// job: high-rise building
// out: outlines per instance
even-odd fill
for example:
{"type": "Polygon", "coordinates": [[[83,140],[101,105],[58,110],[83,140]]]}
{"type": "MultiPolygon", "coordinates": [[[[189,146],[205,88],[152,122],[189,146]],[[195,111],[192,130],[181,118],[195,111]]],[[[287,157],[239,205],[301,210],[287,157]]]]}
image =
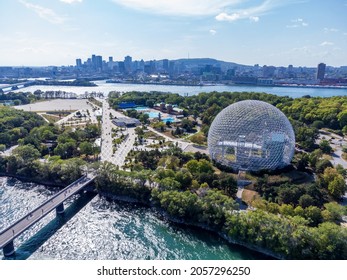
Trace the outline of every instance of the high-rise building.
{"type": "Polygon", "coordinates": [[[132,57],[130,56],[126,56],[124,59],[124,64],[125,70],[127,73],[131,73],[132,71],[132,57]]]}
{"type": "Polygon", "coordinates": [[[267,78],[272,78],[274,75],[276,68],[277,67],[272,66],[268,66],[264,65],[262,68],[262,77],[267,78]]]}
{"type": "Polygon", "coordinates": [[[125,63],[123,61],[119,61],[118,64],[118,68],[120,73],[124,73],[125,71],[125,63]]]}
{"type": "Polygon", "coordinates": [[[102,56],[99,55],[95,57],[95,68],[98,69],[102,69],[102,64],[103,66],[102,60],[102,56]]]}
{"type": "Polygon", "coordinates": [[[108,68],[112,70],[114,66],[113,58],[114,57],[110,56],[107,64],[108,68]]]}
{"type": "Polygon", "coordinates": [[[167,59],[163,59],[163,70],[166,72],[170,71],[169,70],[169,60],[167,59]]]}
{"type": "Polygon", "coordinates": [[[92,66],[95,70],[96,66],[96,55],[94,54],[92,54],[91,63],[92,61],[92,66]]]}
{"type": "Polygon", "coordinates": [[[169,73],[170,75],[174,75],[175,73],[175,62],[174,61],[170,61],[169,64],[169,73]]]}
{"type": "Polygon", "coordinates": [[[144,71],[144,69],[145,63],[143,59],[140,60],[142,61],[140,61],[138,66],[139,68],[139,70],[144,71]]]}
{"type": "Polygon", "coordinates": [[[325,75],[326,64],[322,63],[319,63],[317,69],[317,79],[319,80],[323,80],[325,75]]]}
{"type": "Polygon", "coordinates": [[[149,64],[150,62],[150,70],[151,74],[155,73],[157,71],[156,68],[156,60],[150,60],[149,64]]]}
{"type": "Polygon", "coordinates": [[[80,59],[76,59],[76,66],[77,68],[81,68],[82,66],[82,60],[80,59]]]}

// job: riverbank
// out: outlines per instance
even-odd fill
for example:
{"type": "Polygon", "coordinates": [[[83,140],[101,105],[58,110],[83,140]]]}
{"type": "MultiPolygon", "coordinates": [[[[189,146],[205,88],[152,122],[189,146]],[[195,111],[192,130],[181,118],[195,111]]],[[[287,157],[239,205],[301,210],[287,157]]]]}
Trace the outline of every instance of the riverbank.
{"type": "Polygon", "coordinates": [[[186,221],[175,217],[170,215],[164,210],[159,208],[149,201],[146,203],[137,199],[130,197],[131,196],[117,195],[106,192],[98,192],[100,196],[101,196],[114,201],[120,201],[130,203],[136,203],[150,208],[158,213],[163,217],[174,224],[187,226],[205,230],[217,235],[229,243],[229,244],[241,246],[248,249],[274,259],[285,259],[283,256],[257,246],[238,241],[229,237],[225,232],[219,232],[208,226],[201,223],[195,223],[186,221]]]}
{"type": "MultiPolygon", "coordinates": [[[[66,202],[65,207],[67,220],[60,218],[56,219],[53,213],[40,221],[21,235],[16,242],[16,259],[43,260],[148,260],[264,260],[264,256],[240,246],[233,246],[215,234],[195,228],[177,225],[164,218],[160,214],[148,207],[142,205],[110,200],[97,195],[90,201],[88,194],[75,196],[66,202]]],[[[5,228],[48,199],[57,192],[57,188],[52,188],[37,184],[27,184],[15,179],[0,177],[0,199],[1,203],[0,212],[1,227],[5,228]]],[[[0,250],[0,260],[2,256],[2,250],[0,250]]]]}

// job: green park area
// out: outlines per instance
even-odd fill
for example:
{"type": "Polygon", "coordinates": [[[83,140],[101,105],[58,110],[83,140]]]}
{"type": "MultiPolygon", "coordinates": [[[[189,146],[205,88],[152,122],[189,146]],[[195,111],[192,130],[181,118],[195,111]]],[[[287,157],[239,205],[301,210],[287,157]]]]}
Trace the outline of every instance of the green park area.
{"type": "MultiPolygon", "coordinates": [[[[341,202],[346,190],[346,170],[344,166],[332,163],[331,159],[336,147],[327,139],[319,140],[323,131],[343,138],[347,133],[347,97],[314,98],[307,96],[296,99],[261,93],[201,93],[195,96],[184,97],[177,94],[131,92],[121,95],[114,93],[109,94],[109,105],[116,110],[120,102],[133,101],[139,106],[153,107],[157,103],[175,104],[184,111],[181,123],[152,125],[152,129],[162,132],[169,131],[171,139],[189,139],[201,145],[205,145],[211,123],[219,112],[231,104],[243,100],[262,100],[277,107],[287,116],[295,131],[296,149],[291,165],[279,170],[265,170],[244,173],[244,180],[248,181],[241,200],[237,198],[239,173],[212,160],[208,155],[198,152],[185,152],[175,144],[165,140],[148,129],[150,122],[144,113],[130,110],[125,114],[139,119],[142,123],[136,130],[138,143],[151,138],[155,143],[147,150],[132,149],[127,156],[125,169],[107,162],[98,162],[100,149],[93,144],[101,132],[101,124],[90,124],[82,128],[74,128],[45,122],[38,114],[0,106],[0,151],[5,152],[8,148],[18,145],[10,155],[2,154],[0,158],[0,174],[32,179],[38,182],[49,182],[58,185],[65,185],[79,178],[85,169],[93,170],[97,176],[95,183],[99,194],[111,195],[120,199],[129,197],[136,201],[159,209],[174,221],[200,227],[214,231],[232,242],[238,243],[279,258],[292,259],[347,259],[347,231],[345,220],[347,209],[341,202]]],[[[341,143],[344,154],[347,149],[341,143]]]]}

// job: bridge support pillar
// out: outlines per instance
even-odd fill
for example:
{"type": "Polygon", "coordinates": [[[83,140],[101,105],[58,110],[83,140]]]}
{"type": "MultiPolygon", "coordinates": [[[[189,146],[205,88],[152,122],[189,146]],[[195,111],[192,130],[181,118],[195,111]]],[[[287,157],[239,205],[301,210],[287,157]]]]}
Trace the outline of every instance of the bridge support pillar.
{"type": "Polygon", "coordinates": [[[56,207],[56,214],[59,215],[63,214],[64,212],[64,204],[62,203],[60,204],[56,207]]]}
{"type": "Polygon", "coordinates": [[[14,245],[13,240],[11,241],[3,247],[3,253],[5,257],[8,257],[14,255],[15,253],[14,245]]]}

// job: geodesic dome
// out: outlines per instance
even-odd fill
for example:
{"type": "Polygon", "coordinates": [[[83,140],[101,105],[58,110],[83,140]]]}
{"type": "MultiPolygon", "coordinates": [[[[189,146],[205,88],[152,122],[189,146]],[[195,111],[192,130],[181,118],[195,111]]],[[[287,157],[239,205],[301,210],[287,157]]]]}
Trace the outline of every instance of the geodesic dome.
{"type": "Polygon", "coordinates": [[[256,171],[264,169],[268,169],[272,170],[284,167],[290,163],[294,154],[295,144],[295,137],[293,129],[287,117],[278,109],[270,104],[262,101],[252,100],[245,100],[230,105],[221,111],[215,118],[210,127],[208,135],[208,147],[211,158],[223,165],[231,167],[235,170],[241,170],[256,171]]]}

